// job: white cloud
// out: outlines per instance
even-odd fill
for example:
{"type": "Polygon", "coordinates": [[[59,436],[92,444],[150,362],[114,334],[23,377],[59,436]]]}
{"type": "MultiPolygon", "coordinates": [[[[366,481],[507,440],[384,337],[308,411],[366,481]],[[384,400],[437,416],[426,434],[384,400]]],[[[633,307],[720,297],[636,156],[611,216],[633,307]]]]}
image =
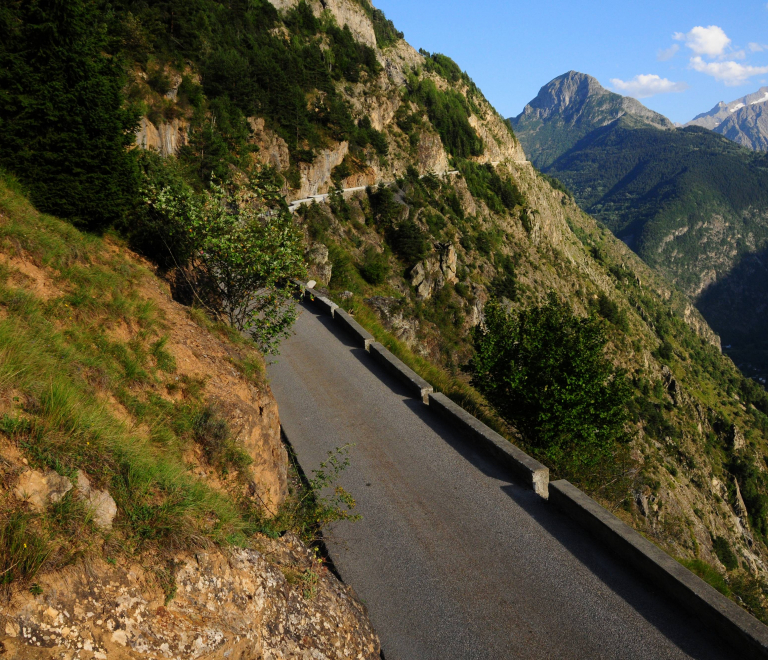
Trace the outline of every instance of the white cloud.
{"type": "Polygon", "coordinates": [[[699,56],[691,58],[690,63],[691,68],[711,76],[729,86],[736,86],[747,82],[750,78],[754,76],[768,73],[768,66],[761,67],[757,67],[741,64],[734,61],[712,62],[706,62],[699,56]]]}
{"type": "Polygon", "coordinates": [[[768,50],[768,46],[766,45],[752,42],[748,44],[748,47],[751,52],[761,52],[767,50],[768,50]]]}
{"type": "Polygon", "coordinates": [[[731,40],[720,27],[714,25],[706,27],[697,26],[687,33],[676,32],[673,36],[675,40],[681,41],[697,55],[703,55],[714,57],[723,54],[726,48],[731,42],[731,40]]]}
{"type": "Polygon", "coordinates": [[[619,79],[611,79],[611,83],[616,91],[622,92],[629,96],[640,98],[645,98],[659,94],[685,91],[689,86],[684,82],[674,82],[654,74],[636,75],[633,79],[626,81],[619,79]]]}
{"type": "Polygon", "coordinates": [[[670,48],[666,49],[660,49],[657,53],[657,61],[667,61],[673,58],[675,54],[679,51],[680,47],[678,44],[673,44],[670,48]]]}

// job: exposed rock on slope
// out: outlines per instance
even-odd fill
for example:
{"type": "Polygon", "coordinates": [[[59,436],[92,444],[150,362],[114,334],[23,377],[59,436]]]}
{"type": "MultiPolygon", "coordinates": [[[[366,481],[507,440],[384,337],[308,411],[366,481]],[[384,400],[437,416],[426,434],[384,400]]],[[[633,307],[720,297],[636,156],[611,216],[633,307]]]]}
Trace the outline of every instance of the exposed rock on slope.
{"type": "Polygon", "coordinates": [[[215,550],[175,555],[170,569],[177,589],[170,603],[152,575],[138,564],[95,562],[87,566],[76,566],[38,580],[42,595],[18,592],[0,609],[0,655],[15,660],[31,659],[138,660],[147,658],[210,659],[236,658],[241,660],[307,658],[322,660],[336,658],[379,659],[379,644],[362,605],[299,541],[287,537],[281,540],[259,539],[256,549],[215,550]]]}
{"type": "Polygon", "coordinates": [[[698,126],[712,130],[741,145],[757,151],[768,151],[768,87],[762,87],[756,92],[745,96],[729,103],[721,102],[708,112],[700,114],[685,125],[692,126],[698,126]]]}

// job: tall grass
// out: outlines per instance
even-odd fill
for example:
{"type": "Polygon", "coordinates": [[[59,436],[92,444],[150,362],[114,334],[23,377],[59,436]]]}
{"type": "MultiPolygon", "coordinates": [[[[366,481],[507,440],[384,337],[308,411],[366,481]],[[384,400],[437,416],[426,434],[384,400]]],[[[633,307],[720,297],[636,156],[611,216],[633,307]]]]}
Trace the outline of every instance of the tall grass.
{"type": "MultiPolygon", "coordinates": [[[[19,447],[33,468],[54,470],[74,480],[77,470],[83,470],[98,488],[107,488],[119,507],[111,542],[127,552],[164,553],[178,548],[220,543],[244,543],[258,528],[258,518],[243,509],[240,502],[194,477],[181,455],[200,432],[200,415],[207,410],[200,384],[174,376],[175,364],[165,345],[164,322],[155,304],[139,296],[138,284],[150,274],[109,247],[103,239],[81,233],[68,224],[36,212],[24,199],[14,181],[0,175],[0,252],[27,260],[46,270],[55,286],[44,296],[35,295],[27,277],[8,266],[0,267],[0,394],[14,394],[14,406],[0,418],[0,432],[19,447]],[[114,407],[115,399],[129,412],[129,419],[117,418],[114,407]],[[117,327],[129,328],[130,339],[124,341],[114,338],[117,327]],[[165,396],[173,390],[182,393],[178,398],[165,396]]],[[[87,522],[87,510],[78,511],[67,495],[67,517],[53,507],[39,516],[14,506],[0,506],[0,583],[32,578],[43,565],[51,565],[53,555],[70,556],[76,540],[66,538],[78,518],[78,535],[97,535],[97,530],[87,522]]],[[[230,459],[244,465],[243,455],[231,451],[226,432],[220,430],[218,444],[211,449],[220,463],[230,459]]],[[[217,425],[208,412],[208,427],[217,425]]]]}

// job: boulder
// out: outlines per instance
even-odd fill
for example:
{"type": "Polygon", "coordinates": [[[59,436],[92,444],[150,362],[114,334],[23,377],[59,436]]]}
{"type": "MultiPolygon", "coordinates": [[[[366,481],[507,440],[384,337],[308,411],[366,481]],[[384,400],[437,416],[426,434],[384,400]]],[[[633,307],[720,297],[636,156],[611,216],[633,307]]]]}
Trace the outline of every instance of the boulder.
{"type": "Polygon", "coordinates": [[[73,487],[72,482],[66,477],[60,475],[54,471],[50,471],[44,474],[37,470],[28,470],[21,474],[14,492],[16,497],[27,502],[35,511],[43,511],[51,503],[55,503],[61,500],[73,487]]]}
{"type": "Polygon", "coordinates": [[[117,507],[115,501],[106,490],[97,490],[92,487],[90,482],[86,475],[80,470],[77,471],[77,483],[78,497],[81,501],[85,501],[92,512],[94,523],[101,529],[111,529],[115,517],[117,513],[117,507]]]}

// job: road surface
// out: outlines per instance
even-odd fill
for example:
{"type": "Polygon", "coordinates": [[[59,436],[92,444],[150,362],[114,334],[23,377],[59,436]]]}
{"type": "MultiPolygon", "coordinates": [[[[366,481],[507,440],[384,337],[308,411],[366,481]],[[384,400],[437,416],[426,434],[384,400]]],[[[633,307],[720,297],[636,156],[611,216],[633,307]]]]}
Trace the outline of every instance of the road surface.
{"type": "Polygon", "coordinates": [[[538,659],[542,658],[619,659],[727,658],[734,657],[692,619],[606,551],[578,526],[466,445],[457,432],[418,401],[408,397],[398,383],[381,370],[331,319],[305,307],[295,327],[296,335],[284,342],[268,373],[279,407],[283,428],[305,472],[311,473],[333,448],[351,443],[351,465],[340,481],[355,496],[362,521],[337,523],[327,534],[328,548],[340,574],[367,606],[387,660],[538,659]]]}

